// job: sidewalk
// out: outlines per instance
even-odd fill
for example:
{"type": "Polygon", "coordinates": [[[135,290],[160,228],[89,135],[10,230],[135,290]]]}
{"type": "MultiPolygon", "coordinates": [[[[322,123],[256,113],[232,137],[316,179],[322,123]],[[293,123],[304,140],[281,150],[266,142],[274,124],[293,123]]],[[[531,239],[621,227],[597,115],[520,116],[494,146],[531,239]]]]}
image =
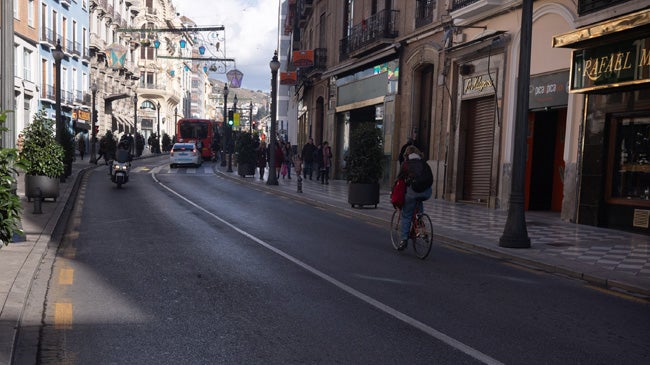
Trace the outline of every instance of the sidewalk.
{"type": "MultiPolygon", "coordinates": [[[[531,248],[517,249],[499,247],[499,239],[503,233],[507,215],[506,211],[499,211],[481,206],[431,199],[425,202],[425,210],[431,217],[434,228],[434,245],[442,243],[466,249],[549,272],[584,280],[598,286],[625,291],[648,298],[650,294],[650,236],[630,233],[622,231],[564,222],[559,218],[559,213],[526,211],[527,232],[531,241],[531,248]]],[[[297,176],[293,175],[291,180],[279,177],[277,186],[266,185],[267,171],[263,181],[258,175],[241,178],[234,167],[232,173],[226,172],[226,168],[216,164],[215,172],[227,177],[309,203],[339,210],[388,226],[394,209],[390,203],[389,190],[381,191],[379,207],[352,208],[347,201],[347,181],[330,180],[328,186],[314,180],[303,180],[302,193],[297,193],[297,176]]]]}

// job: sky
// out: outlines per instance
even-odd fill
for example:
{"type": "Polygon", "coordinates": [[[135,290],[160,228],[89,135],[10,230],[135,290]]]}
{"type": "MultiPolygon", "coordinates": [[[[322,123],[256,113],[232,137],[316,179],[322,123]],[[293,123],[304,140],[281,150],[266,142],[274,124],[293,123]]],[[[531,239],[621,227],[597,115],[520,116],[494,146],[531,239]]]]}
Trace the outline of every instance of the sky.
{"type": "MultiPolygon", "coordinates": [[[[277,47],[278,31],[278,12],[279,0],[172,0],[180,16],[185,16],[195,22],[197,26],[225,26],[225,58],[235,58],[235,63],[229,63],[229,69],[235,67],[243,73],[242,88],[269,92],[271,73],[269,64],[277,47]]],[[[222,81],[227,81],[226,74],[214,74],[209,77],[222,81]]]]}

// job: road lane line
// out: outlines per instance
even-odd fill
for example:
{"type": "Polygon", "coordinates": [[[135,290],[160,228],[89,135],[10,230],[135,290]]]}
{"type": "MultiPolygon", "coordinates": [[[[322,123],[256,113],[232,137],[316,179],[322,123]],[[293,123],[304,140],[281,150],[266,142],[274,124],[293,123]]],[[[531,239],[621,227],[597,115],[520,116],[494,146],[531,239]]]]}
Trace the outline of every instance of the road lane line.
{"type": "Polygon", "coordinates": [[[72,309],[73,311],[72,303],[58,302],[54,304],[55,306],[54,320],[55,328],[60,329],[72,329],[72,309]]]}
{"type": "Polygon", "coordinates": [[[152,171],[151,175],[155,182],[168,191],[194,207],[200,210],[244,236],[311,273],[355,297],[401,321],[410,325],[438,340],[485,364],[496,365],[504,364],[503,363],[447,335],[373,298],[355,289],[344,283],[273,246],[234,225],[197,204],[178,193],[158,180],[152,171]]]}
{"type": "Polygon", "coordinates": [[[74,279],[74,269],[70,268],[63,268],[59,270],[58,280],[58,284],[61,285],[73,285],[74,279]]]}

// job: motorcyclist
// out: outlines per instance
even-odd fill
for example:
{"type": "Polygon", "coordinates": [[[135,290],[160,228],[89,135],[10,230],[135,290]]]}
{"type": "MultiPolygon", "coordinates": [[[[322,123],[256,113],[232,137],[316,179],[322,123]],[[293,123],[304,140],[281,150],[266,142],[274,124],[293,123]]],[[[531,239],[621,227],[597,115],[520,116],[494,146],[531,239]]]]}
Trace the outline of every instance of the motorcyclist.
{"type": "Polygon", "coordinates": [[[128,144],[124,142],[120,142],[117,149],[115,158],[117,162],[123,163],[126,162],[130,162],[132,161],[132,157],[128,144]]]}

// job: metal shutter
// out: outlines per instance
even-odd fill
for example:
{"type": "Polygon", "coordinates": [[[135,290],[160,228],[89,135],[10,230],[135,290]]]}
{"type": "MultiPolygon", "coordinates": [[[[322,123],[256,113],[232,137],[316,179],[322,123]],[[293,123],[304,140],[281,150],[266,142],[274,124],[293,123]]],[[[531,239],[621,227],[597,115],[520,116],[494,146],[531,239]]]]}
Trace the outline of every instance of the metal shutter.
{"type": "Polygon", "coordinates": [[[463,200],[478,202],[487,203],[490,191],[494,130],[494,101],[493,97],[488,97],[472,100],[466,102],[468,120],[467,121],[465,155],[463,200]]]}

